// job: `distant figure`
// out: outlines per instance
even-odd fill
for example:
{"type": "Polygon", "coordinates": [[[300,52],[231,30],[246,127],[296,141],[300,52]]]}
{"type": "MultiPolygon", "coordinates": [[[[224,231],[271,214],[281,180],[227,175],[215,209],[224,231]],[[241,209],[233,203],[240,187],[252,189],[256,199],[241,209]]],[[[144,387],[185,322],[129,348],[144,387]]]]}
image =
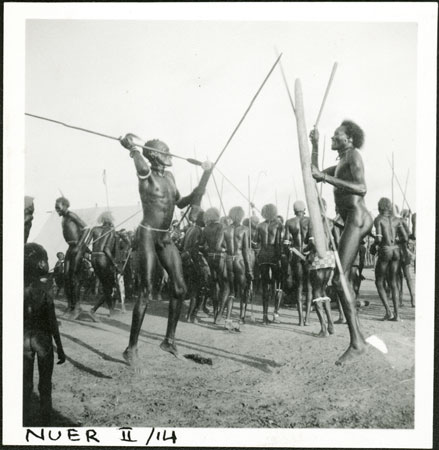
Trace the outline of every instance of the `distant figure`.
{"type": "Polygon", "coordinates": [[[397,277],[399,269],[401,257],[400,247],[397,243],[397,238],[402,242],[407,242],[407,235],[400,218],[393,216],[392,202],[387,198],[381,198],[378,204],[379,215],[374,220],[376,240],[374,246],[378,248],[378,258],[375,269],[376,283],[377,290],[386,312],[383,320],[399,321],[399,300],[397,282],[397,277]],[[394,309],[393,315],[388,305],[387,294],[384,285],[387,276],[389,276],[388,282],[391,288],[392,298],[394,309]]]}
{"type": "Polygon", "coordinates": [[[268,204],[263,206],[261,213],[265,221],[259,224],[257,228],[257,241],[260,245],[260,251],[258,257],[258,261],[262,282],[263,324],[267,326],[270,322],[268,318],[268,309],[271,297],[274,299],[273,323],[279,323],[279,310],[281,297],[276,295],[276,283],[280,283],[281,272],[280,269],[280,262],[282,231],[283,228],[277,217],[277,210],[275,204],[268,204]]]}
{"type": "Polygon", "coordinates": [[[81,262],[85,249],[84,242],[87,235],[88,228],[84,221],[75,214],[69,210],[70,202],[66,197],[61,197],[56,200],[55,209],[62,218],[62,228],[64,238],[69,246],[65,256],[64,275],[65,273],[65,293],[67,298],[68,306],[66,313],[70,319],[74,320],[78,318],[82,311],[79,304],[80,287],[79,278],[79,274],[81,262]]]}
{"type": "Polygon", "coordinates": [[[64,268],[65,256],[63,252],[57,252],[56,257],[57,255],[57,261],[53,270],[54,278],[55,283],[57,288],[57,291],[55,295],[57,297],[62,289],[64,288],[64,268]]]}
{"type": "Polygon", "coordinates": [[[229,216],[233,223],[227,227],[225,231],[227,276],[229,285],[229,294],[227,304],[227,308],[226,329],[239,329],[239,325],[233,324],[231,316],[235,297],[239,297],[240,301],[240,321],[244,322],[244,317],[242,314],[245,301],[245,292],[248,281],[253,281],[253,275],[250,263],[249,254],[249,232],[247,228],[241,224],[245,214],[241,207],[235,206],[229,212],[229,216]]]}
{"type": "Polygon", "coordinates": [[[91,313],[96,320],[95,314],[100,306],[106,303],[109,310],[110,317],[114,311],[113,289],[116,285],[115,281],[116,265],[114,260],[115,250],[115,234],[112,214],[108,210],[99,215],[97,222],[101,225],[93,227],[87,241],[87,245],[91,244],[92,248],[91,259],[94,271],[102,286],[103,294],[91,310],[91,313]]]}
{"type": "Polygon", "coordinates": [[[294,212],[296,217],[287,220],[286,225],[286,241],[291,250],[291,270],[294,278],[295,294],[299,319],[299,326],[307,326],[310,315],[312,295],[312,290],[309,275],[309,267],[304,253],[305,239],[309,232],[310,221],[309,217],[305,216],[306,206],[303,201],[297,200],[293,206],[294,212]],[[306,289],[306,310],[305,317],[303,320],[303,309],[302,294],[305,287],[306,289]]]}
{"type": "Polygon", "coordinates": [[[214,323],[216,324],[223,306],[229,293],[229,288],[227,275],[226,258],[225,227],[220,221],[220,214],[217,208],[209,208],[205,213],[204,218],[206,225],[202,233],[202,238],[201,245],[207,258],[211,275],[211,280],[210,293],[212,300],[214,312],[214,323]]]}

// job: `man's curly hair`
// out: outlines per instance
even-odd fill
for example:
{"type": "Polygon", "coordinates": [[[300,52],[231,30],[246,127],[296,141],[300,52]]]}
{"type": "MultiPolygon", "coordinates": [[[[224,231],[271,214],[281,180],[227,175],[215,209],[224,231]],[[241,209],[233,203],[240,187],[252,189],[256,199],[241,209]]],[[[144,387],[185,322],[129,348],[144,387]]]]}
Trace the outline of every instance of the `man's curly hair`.
{"type": "Polygon", "coordinates": [[[70,208],[70,203],[68,199],[66,197],[62,196],[63,197],[60,197],[56,199],[56,203],[60,203],[68,208],[69,206],[70,208]]]}
{"type": "Polygon", "coordinates": [[[238,206],[234,206],[236,207],[232,207],[229,212],[229,216],[234,223],[241,223],[245,215],[245,213],[242,207],[238,206]]]}
{"type": "Polygon", "coordinates": [[[108,223],[112,225],[113,225],[114,221],[114,219],[112,213],[109,211],[103,211],[99,216],[97,220],[97,222],[101,224],[108,223]]]}
{"type": "Polygon", "coordinates": [[[352,138],[354,147],[358,149],[359,149],[363,146],[365,137],[364,138],[364,133],[362,129],[355,123],[352,121],[348,120],[344,120],[341,124],[345,129],[346,135],[352,138]]]}

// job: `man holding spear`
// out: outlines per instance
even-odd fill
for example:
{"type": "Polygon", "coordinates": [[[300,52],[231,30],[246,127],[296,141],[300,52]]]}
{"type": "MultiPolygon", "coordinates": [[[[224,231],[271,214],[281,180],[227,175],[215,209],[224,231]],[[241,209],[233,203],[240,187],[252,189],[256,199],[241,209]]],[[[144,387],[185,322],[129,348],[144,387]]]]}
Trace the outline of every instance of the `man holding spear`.
{"type": "MultiPolygon", "coordinates": [[[[134,142],[135,136],[128,133],[121,141],[122,146],[129,150],[135,166],[139,183],[139,192],[143,209],[143,218],[139,226],[139,241],[138,245],[142,283],[148,290],[152,290],[154,269],[158,259],[160,263],[167,272],[170,278],[173,294],[169,304],[168,324],[165,338],[160,345],[161,349],[179,357],[175,341],[175,333],[181,310],[181,306],[186,294],[186,285],[184,281],[180,254],[170,235],[171,227],[175,206],[182,208],[191,204],[197,196],[200,200],[205,188],[206,177],[200,181],[200,185],[187,197],[182,197],[177,189],[173,174],[165,169],[172,164],[168,146],[163,142],[157,139],[146,142],[142,153],[134,142]],[[150,148],[157,149],[157,152],[150,150],[150,148]]],[[[147,307],[146,298],[143,292],[136,302],[133,312],[129,344],[123,355],[128,363],[135,366],[138,362],[137,343],[140,330],[147,307]],[[140,309],[143,302],[143,311],[140,309]]],[[[211,164],[206,162],[203,167],[207,173],[211,170],[211,164]]]]}

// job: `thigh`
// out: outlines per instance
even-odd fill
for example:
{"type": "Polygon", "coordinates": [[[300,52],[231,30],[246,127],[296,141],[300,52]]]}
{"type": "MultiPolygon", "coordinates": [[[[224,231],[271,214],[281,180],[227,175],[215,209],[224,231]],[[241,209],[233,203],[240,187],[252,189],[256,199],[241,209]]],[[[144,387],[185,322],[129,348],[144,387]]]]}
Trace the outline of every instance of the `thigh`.
{"type": "Polygon", "coordinates": [[[157,263],[157,257],[156,250],[153,237],[150,230],[141,229],[139,235],[138,250],[138,271],[140,276],[140,280],[147,289],[152,289],[153,283],[153,277],[154,273],[157,263]]]}
{"type": "Polygon", "coordinates": [[[173,241],[169,241],[167,244],[162,247],[157,248],[157,254],[160,263],[166,272],[167,272],[174,287],[185,287],[181,257],[179,252],[173,241]]]}
{"type": "Polygon", "coordinates": [[[344,272],[347,276],[354,262],[358,252],[361,239],[361,228],[360,228],[349,222],[347,222],[344,229],[340,239],[338,250],[340,261],[344,272]]]}

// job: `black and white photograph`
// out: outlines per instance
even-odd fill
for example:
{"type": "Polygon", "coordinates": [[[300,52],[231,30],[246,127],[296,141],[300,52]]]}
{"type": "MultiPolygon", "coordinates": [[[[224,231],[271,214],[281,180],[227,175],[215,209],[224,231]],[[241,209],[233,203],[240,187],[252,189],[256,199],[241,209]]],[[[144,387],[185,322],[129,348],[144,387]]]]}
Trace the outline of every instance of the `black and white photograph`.
{"type": "Polygon", "coordinates": [[[3,412],[3,445],[343,447],[429,448],[432,444],[434,316],[434,223],[435,219],[437,3],[226,3],[105,3],[5,3],[4,76],[4,109],[3,412]]]}

